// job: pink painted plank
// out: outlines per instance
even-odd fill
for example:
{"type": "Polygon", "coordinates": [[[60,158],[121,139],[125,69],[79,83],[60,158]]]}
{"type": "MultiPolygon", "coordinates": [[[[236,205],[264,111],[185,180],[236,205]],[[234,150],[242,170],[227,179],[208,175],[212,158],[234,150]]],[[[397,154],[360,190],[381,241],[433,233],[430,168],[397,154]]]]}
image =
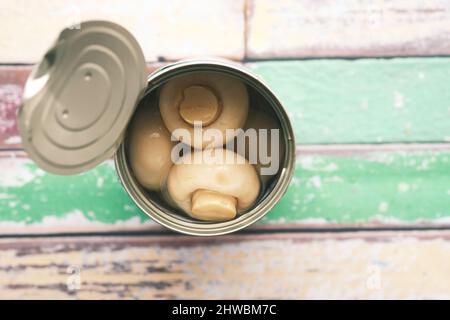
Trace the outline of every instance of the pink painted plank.
{"type": "Polygon", "coordinates": [[[24,84],[31,70],[30,66],[12,66],[10,67],[2,67],[0,71],[0,148],[16,148],[20,147],[20,141],[18,134],[16,120],[16,111],[18,106],[21,102],[24,84]]]}

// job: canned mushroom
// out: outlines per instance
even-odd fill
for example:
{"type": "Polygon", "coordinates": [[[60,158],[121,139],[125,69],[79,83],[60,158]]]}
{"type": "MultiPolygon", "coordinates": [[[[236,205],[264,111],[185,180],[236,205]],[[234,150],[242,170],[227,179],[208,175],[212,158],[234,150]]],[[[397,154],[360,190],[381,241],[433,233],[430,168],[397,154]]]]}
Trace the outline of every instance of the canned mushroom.
{"type": "Polygon", "coordinates": [[[131,34],[121,27],[109,22],[91,21],[81,24],[80,30],[63,31],[56,43],[30,77],[25,90],[25,99],[19,114],[19,126],[26,150],[43,169],[60,174],[74,174],[88,170],[115,153],[116,170],[125,189],[137,205],[154,220],[171,229],[182,233],[201,236],[225,234],[241,229],[257,221],[273,207],[285,192],[292,177],[295,163],[295,146],[291,125],[282,105],[270,89],[258,77],[241,65],[226,60],[210,59],[184,60],[164,66],[148,76],[146,85],[141,82],[145,64],[142,52],[131,34]],[[95,98],[82,107],[90,111],[82,114],[76,100],[83,95],[95,98]],[[74,71],[68,75],[61,72],[68,65],[74,71]],[[62,115],[55,125],[52,121],[53,115],[62,115]],[[53,135],[62,135],[58,143],[54,143],[53,135]],[[58,51],[59,46],[65,46],[64,50],[58,51]]]}

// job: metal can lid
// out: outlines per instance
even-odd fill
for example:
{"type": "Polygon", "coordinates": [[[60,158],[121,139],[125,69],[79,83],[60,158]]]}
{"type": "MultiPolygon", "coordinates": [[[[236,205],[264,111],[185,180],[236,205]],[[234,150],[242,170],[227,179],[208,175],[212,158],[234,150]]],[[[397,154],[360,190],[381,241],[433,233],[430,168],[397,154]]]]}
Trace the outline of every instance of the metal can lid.
{"type": "Polygon", "coordinates": [[[63,29],[53,47],[48,50],[43,59],[33,70],[25,86],[23,101],[18,113],[18,125],[23,145],[30,157],[43,169],[52,173],[64,175],[76,174],[90,169],[112,156],[121,143],[125,129],[146,86],[147,71],[143,52],[136,40],[126,29],[114,23],[105,21],[87,21],[72,29],[63,29]]]}

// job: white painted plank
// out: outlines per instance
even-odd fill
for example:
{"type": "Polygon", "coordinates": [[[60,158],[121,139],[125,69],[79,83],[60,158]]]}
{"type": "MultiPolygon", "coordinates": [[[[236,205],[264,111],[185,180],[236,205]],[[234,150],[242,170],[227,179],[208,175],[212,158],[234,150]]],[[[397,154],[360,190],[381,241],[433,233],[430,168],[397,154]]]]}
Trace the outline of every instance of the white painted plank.
{"type": "Polygon", "coordinates": [[[190,56],[209,55],[238,59],[244,56],[244,29],[243,0],[228,1],[224,0],[213,1],[203,0],[168,0],[164,1],[152,0],[138,0],[134,1],[118,0],[101,1],[79,0],[75,1],[65,0],[1,0],[0,5],[0,62],[20,62],[33,63],[38,61],[56,38],[61,29],[83,20],[108,20],[121,24],[135,36],[143,49],[147,61],[155,61],[160,57],[167,59],[178,59],[190,56]]]}

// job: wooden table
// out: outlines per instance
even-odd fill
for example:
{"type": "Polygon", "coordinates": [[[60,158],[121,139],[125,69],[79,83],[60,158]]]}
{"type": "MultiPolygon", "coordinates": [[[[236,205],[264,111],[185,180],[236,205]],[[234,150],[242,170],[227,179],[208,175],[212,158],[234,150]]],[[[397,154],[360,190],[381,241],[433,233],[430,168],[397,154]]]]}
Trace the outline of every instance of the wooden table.
{"type": "MultiPolygon", "coordinates": [[[[36,44],[23,51],[17,50],[16,43],[6,43],[0,52],[0,109],[0,298],[130,298],[134,299],[177,298],[450,298],[450,53],[450,5],[439,1],[382,1],[378,3],[356,0],[342,6],[332,3],[319,5],[309,1],[242,0],[234,2],[218,1],[209,10],[221,12],[231,21],[226,27],[242,41],[232,45],[234,49],[226,51],[222,43],[202,40],[219,38],[225,32],[214,24],[203,34],[191,34],[195,47],[182,37],[178,48],[162,46],[160,54],[145,49],[150,71],[162,63],[151,60],[170,60],[193,54],[216,54],[242,61],[269,84],[281,99],[291,118],[297,141],[297,159],[295,175],[287,193],[277,206],[259,223],[236,234],[206,239],[177,235],[157,225],[138,209],[119,184],[113,164],[109,161],[82,175],[67,177],[51,175],[39,169],[24,153],[17,132],[15,114],[22,97],[24,83],[32,67],[42,53],[36,44]]],[[[39,22],[49,9],[35,8],[35,15],[13,15],[13,1],[6,0],[1,8],[5,18],[0,24],[14,26],[18,41],[30,37],[30,23],[38,28],[59,29],[39,22]],[[29,23],[22,27],[20,21],[27,18],[29,23]]],[[[98,14],[127,25],[129,19],[106,9],[98,14]]],[[[178,13],[185,23],[199,23],[194,14],[178,13]]],[[[80,1],[83,14],[92,9],[87,3],[80,1]]],[[[174,6],[175,0],[157,6],[174,6]]],[[[140,29],[130,22],[130,29],[140,29]]]]}

